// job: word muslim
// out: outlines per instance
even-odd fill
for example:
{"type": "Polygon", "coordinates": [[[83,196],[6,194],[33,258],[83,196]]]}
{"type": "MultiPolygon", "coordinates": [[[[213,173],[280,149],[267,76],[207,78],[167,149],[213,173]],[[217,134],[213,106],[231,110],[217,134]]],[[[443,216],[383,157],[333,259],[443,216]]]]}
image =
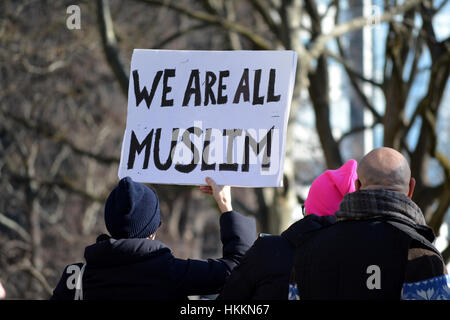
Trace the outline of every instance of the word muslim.
{"type": "MultiPolygon", "coordinates": [[[[274,147],[279,140],[279,130],[274,127],[265,130],[259,129],[259,142],[256,136],[256,130],[230,129],[221,130],[209,128],[203,130],[199,127],[193,126],[187,129],[173,128],[170,143],[161,142],[162,128],[152,128],[140,142],[133,130],[131,131],[128,158],[127,169],[134,169],[137,155],[143,155],[142,169],[148,169],[151,158],[156,169],[166,171],[174,164],[174,168],[181,173],[190,173],[199,166],[201,171],[215,170],[224,171],[237,171],[248,172],[253,164],[261,165],[261,171],[269,171],[274,161],[270,161],[274,147]],[[184,153],[183,159],[189,158],[189,161],[178,162],[176,158],[181,147],[189,152],[188,158],[184,153]],[[161,145],[170,145],[167,158],[161,161],[161,145]],[[226,159],[220,154],[225,150],[226,159]],[[237,160],[237,154],[241,154],[241,160],[237,160]],[[233,150],[238,150],[234,156],[233,150]],[[210,155],[214,152],[215,156],[210,155]]],[[[279,154],[276,149],[275,155],[279,154]]]]}

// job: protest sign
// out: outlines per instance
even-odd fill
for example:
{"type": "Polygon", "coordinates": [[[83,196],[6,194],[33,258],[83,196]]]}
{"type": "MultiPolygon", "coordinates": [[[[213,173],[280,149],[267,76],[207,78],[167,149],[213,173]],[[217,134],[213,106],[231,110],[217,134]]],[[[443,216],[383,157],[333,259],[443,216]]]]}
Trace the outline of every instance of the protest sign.
{"type": "Polygon", "coordinates": [[[174,184],[205,184],[205,177],[210,176],[219,184],[254,187],[282,186],[286,131],[294,82],[297,57],[295,51],[184,51],[135,49],[131,61],[126,129],[124,135],[119,172],[119,178],[127,176],[138,182],[174,184]]]}

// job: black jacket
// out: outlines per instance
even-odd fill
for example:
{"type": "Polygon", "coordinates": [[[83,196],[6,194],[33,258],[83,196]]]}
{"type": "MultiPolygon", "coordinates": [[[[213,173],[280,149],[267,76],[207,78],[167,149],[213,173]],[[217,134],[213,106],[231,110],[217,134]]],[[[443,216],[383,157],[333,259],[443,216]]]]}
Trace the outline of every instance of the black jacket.
{"type": "Polygon", "coordinates": [[[311,214],[293,224],[285,231],[280,235],[272,235],[259,237],[252,247],[246,253],[239,266],[234,269],[229,279],[217,299],[220,300],[287,300],[290,275],[293,263],[294,251],[294,244],[300,236],[313,231],[318,230],[328,225],[333,224],[337,219],[333,216],[327,216],[323,217],[311,214]]]}
{"type": "MultiPolygon", "coordinates": [[[[431,229],[425,224],[422,213],[415,203],[404,195],[392,191],[380,190],[365,190],[347,194],[340,205],[340,209],[335,214],[338,222],[302,238],[298,238],[296,242],[297,247],[294,260],[293,277],[298,288],[300,300],[344,300],[348,299],[379,300],[397,300],[403,297],[404,284],[418,282],[444,276],[447,272],[440,253],[433,245],[434,235],[431,229]]],[[[443,288],[436,286],[436,294],[443,288]]]]}
{"type": "MultiPolygon", "coordinates": [[[[220,218],[221,239],[223,244],[223,257],[219,259],[196,260],[190,259],[185,260],[174,257],[170,249],[163,243],[157,240],[141,239],[110,239],[99,241],[85,249],[86,268],[82,277],[84,299],[137,299],[168,300],[185,299],[190,295],[202,295],[219,293],[227,277],[256,238],[256,229],[254,220],[232,211],[222,214],[220,218]]],[[[75,289],[68,289],[67,283],[71,275],[67,265],[51,299],[60,300],[74,300],[75,289]]]]}
{"type": "Polygon", "coordinates": [[[375,220],[368,221],[351,221],[339,222],[328,228],[321,230],[316,236],[301,244],[296,252],[294,269],[297,286],[302,300],[352,299],[399,299],[404,277],[409,245],[409,237],[389,224],[375,220]],[[373,289],[366,284],[373,271],[370,266],[377,266],[381,273],[381,289],[373,289]]]}

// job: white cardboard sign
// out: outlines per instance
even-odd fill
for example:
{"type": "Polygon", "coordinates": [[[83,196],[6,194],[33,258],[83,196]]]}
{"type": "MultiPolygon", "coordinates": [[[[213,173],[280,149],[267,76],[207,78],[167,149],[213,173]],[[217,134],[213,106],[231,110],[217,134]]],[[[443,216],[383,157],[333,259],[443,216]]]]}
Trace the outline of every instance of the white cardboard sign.
{"type": "Polygon", "coordinates": [[[127,119],[118,174],[120,179],[129,175],[134,181],[161,184],[181,184],[200,185],[205,184],[205,177],[209,176],[222,185],[257,187],[282,186],[286,131],[295,77],[297,54],[293,51],[184,51],[135,49],[131,61],[127,119]]]}

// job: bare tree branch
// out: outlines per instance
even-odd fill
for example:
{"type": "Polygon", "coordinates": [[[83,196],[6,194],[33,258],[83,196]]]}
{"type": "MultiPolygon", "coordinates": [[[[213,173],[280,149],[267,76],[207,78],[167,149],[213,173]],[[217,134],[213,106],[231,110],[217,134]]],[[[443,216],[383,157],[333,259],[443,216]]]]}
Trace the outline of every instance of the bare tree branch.
{"type": "Polygon", "coordinates": [[[433,9],[433,13],[435,14],[440,12],[447,4],[449,0],[446,0],[442,1],[440,5],[437,8],[433,9]]]}
{"type": "Polygon", "coordinates": [[[199,1],[203,7],[207,12],[211,14],[220,15],[218,6],[210,0],[199,0],[199,1]]]}
{"type": "MultiPolygon", "coordinates": [[[[223,0],[223,4],[225,13],[226,14],[226,18],[231,21],[236,21],[235,4],[235,0],[223,0]]],[[[240,36],[236,33],[228,30],[227,35],[229,40],[230,46],[232,50],[241,50],[242,48],[239,37],[240,36]]]]}
{"type": "Polygon", "coordinates": [[[322,21],[328,14],[330,10],[334,5],[338,11],[337,7],[338,1],[334,0],[332,0],[330,1],[329,2],[325,11],[321,16],[320,14],[320,20],[322,21]]]}
{"type": "Polygon", "coordinates": [[[274,21],[271,15],[270,10],[272,10],[269,6],[265,5],[267,4],[261,0],[249,0],[253,7],[261,16],[273,34],[280,38],[280,33],[281,33],[279,25],[274,21]]]}
{"type": "Polygon", "coordinates": [[[435,151],[434,157],[438,160],[442,167],[444,172],[444,176],[443,189],[440,194],[438,207],[436,209],[433,213],[430,220],[429,224],[432,229],[437,233],[445,218],[448,209],[450,205],[450,164],[448,160],[441,152],[435,151]]]}
{"type": "Polygon", "coordinates": [[[94,153],[88,150],[86,150],[78,146],[73,142],[68,139],[61,131],[55,128],[49,123],[44,123],[38,124],[34,123],[28,119],[17,116],[8,111],[0,109],[0,114],[2,114],[7,118],[13,120],[16,124],[20,124],[27,129],[29,129],[36,133],[68,147],[74,152],[82,156],[86,156],[93,159],[106,164],[118,163],[121,161],[118,158],[94,153]]]}
{"type": "Polygon", "coordinates": [[[29,259],[25,259],[18,267],[19,270],[22,270],[27,272],[39,282],[41,286],[50,297],[53,293],[53,289],[49,284],[42,272],[40,271],[34,266],[33,265],[29,259]]]}
{"type": "Polygon", "coordinates": [[[97,0],[97,6],[98,24],[100,31],[102,39],[102,43],[106,58],[112,69],[114,73],[125,96],[129,95],[128,94],[128,89],[129,79],[122,62],[121,61],[117,47],[117,41],[115,36],[113,23],[110,11],[109,0],[97,0]]]}
{"type": "Polygon", "coordinates": [[[381,84],[369,79],[365,78],[354,70],[347,62],[344,54],[343,49],[338,38],[337,37],[338,46],[341,53],[342,59],[334,54],[329,52],[328,50],[326,51],[327,55],[340,62],[344,68],[349,78],[351,84],[353,88],[367,109],[371,112],[375,119],[376,124],[382,121],[382,117],[372,104],[367,97],[363,92],[357,81],[357,79],[370,83],[377,86],[381,87],[381,84]]]}
{"type": "Polygon", "coordinates": [[[416,75],[418,74],[418,65],[422,52],[422,48],[423,44],[422,39],[419,35],[416,39],[416,41],[414,51],[414,57],[412,63],[411,69],[408,80],[406,85],[407,87],[407,91],[409,92],[415,79],[416,79],[416,75]]]}
{"type": "Polygon", "coordinates": [[[372,125],[368,126],[361,126],[355,127],[341,135],[341,136],[337,141],[338,144],[341,144],[344,139],[349,136],[363,131],[372,129],[380,122],[375,121],[374,122],[372,125]]]}
{"type": "Polygon", "coordinates": [[[241,24],[226,19],[219,16],[196,10],[185,7],[177,3],[172,2],[168,2],[161,0],[136,0],[150,5],[166,7],[177,12],[193,19],[197,20],[214,25],[220,26],[227,30],[235,32],[239,34],[251,42],[256,48],[264,50],[274,50],[273,46],[265,39],[259,35],[255,33],[247,27],[241,24]]]}
{"type": "MultiPolygon", "coordinates": [[[[311,56],[315,58],[321,55],[324,49],[327,42],[332,39],[343,35],[349,32],[363,28],[363,27],[373,23],[373,17],[359,17],[346,22],[335,26],[331,32],[327,34],[320,35],[314,43],[310,51],[311,56]]],[[[377,23],[392,21],[396,15],[407,11],[421,3],[421,0],[405,0],[403,4],[393,7],[389,10],[377,18],[377,23]]]]}
{"type": "Polygon", "coordinates": [[[157,43],[154,47],[157,48],[162,48],[166,46],[171,42],[191,32],[199,30],[206,28],[210,26],[210,24],[204,23],[203,24],[199,24],[195,25],[179,30],[161,41],[157,43]]]}
{"type": "Polygon", "coordinates": [[[304,4],[305,10],[308,14],[310,18],[311,22],[311,27],[312,31],[311,35],[312,41],[316,41],[315,40],[318,36],[322,34],[322,31],[321,18],[318,12],[317,4],[315,0],[304,0],[304,4]]]}
{"type": "Polygon", "coordinates": [[[45,75],[53,72],[66,66],[68,62],[59,60],[53,62],[46,67],[40,67],[33,65],[25,58],[23,58],[23,65],[26,71],[30,73],[42,75],[45,75]]]}
{"type": "Polygon", "coordinates": [[[447,46],[445,42],[437,42],[436,35],[434,31],[432,20],[434,16],[433,13],[433,2],[429,0],[425,0],[420,3],[421,5],[422,29],[426,32],[427,36],[425,39],[427,43],[431,56],[432,60],[435,61],[439,60],[442,54],[444,54],[448,49],[448,43],[447,46]]]}
{"type": "Polygon", "coordinates": [[[341,64],[346,69],[347,73],[361,81],[368,83],[376,87],[382,88],[382,84],[373,79],[369,79],[365,77],[359,72],[354,69],[349,63],[346,59],[346,54],[339,56],[333,52],[327,49],[324,52],[325,54],[341,64]]]}
{"type": "Polygon", "coordinates": [[[68,178],[62,177],[58,180],[49,180],[37,178],[35,177],[25,176],[17,173],[12,170],[8,169],[8,171],[12,178],[18,181],[23,182],[29,182],[31,181],[36,183],[40,187],[54,187],[56,186],[62,189],[79,195],[88,199],[92,201],[103,203],[106,199],[106,195],[101,196],[91,193],[87,191],[83,188],[77,186],[71,182],[68,178]]]}
{"type": "Polygon", "coordinates": [[[29,233],[21,226],[18,223],[4,215],[4,214],[0,212],[0,224],[15,232],[17,234],[24,240],[27,242],[29,242],[31,238],[29,233]]]}

